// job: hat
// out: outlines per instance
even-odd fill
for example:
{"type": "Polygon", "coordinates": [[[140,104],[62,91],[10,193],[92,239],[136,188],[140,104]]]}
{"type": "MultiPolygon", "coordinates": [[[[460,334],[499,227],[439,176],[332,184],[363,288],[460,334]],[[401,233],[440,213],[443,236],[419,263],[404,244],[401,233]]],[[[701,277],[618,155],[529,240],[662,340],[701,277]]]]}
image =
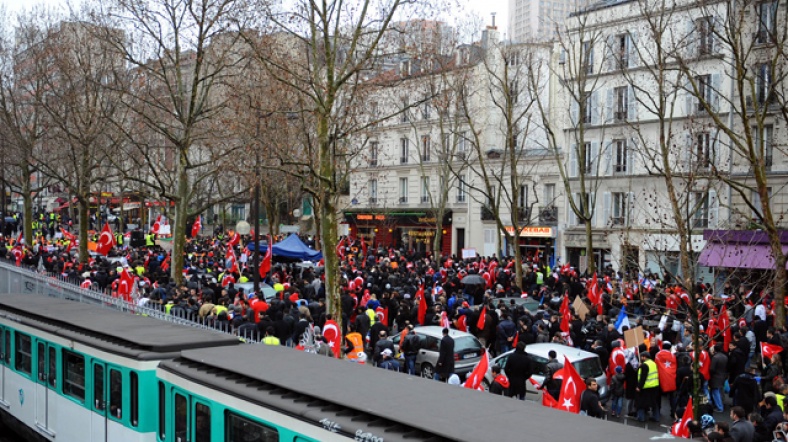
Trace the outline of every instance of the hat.
{"type": "Polygon", "coordinates": [[[623,372],[623,370],[621,366],[617,366],[616,368],[615,366],[615,372],[619,374],[623,372]]]}
{"type": "Polygon", "coordinates": [[[381,353],[382,357],[383,356],[389,357],[392,356],[393,352],[391,350],[387,348],[388,349],[384,349],[381,353]]]}
{"type": "Polygon", "coordinates": [[[449,377],[448,382],[448,384],[453,385],[460,385],[460,379],[458,375],[454,374],[453,374],[449,377]]]}
{"type": "Polygon", "coordinates": [[[469,303],[466,301],[465,300],[462,304],[462,307],[465,308],[469,308],[469,303]]]}
{"type": "Polygon", "coordinates": [[[358,352],[357,357],[357,359],[356,359],[358,363],[365,363],[367,359],[366,353],[362,351],[360,352],[358,352]]]}
{"type": "Polygon", "coordinates": [[[318,326],[314,327],[314,335],[317,336],[321,335],[321,331],[320,327],[316,327],[318,326]]]}
{"type": "Polygon", "coordinates": [[[701,418],[700,422],[703,429],[705,430],[714,426],[716,423],[714,419],[711,415],[705,414],[701,417],[701,418]]]}
{"type": "Polygon", "coordinates": [[[770,391],[763,394],[764,398],[770,397],[774,397],[776,400],[776,396],[775,392],[771,391],[770,391]]]}
{"type": "Polygon", "coordinates": [[[83,278],[90,278],[90,272],[85,272],[80,276],[83,278]]]}

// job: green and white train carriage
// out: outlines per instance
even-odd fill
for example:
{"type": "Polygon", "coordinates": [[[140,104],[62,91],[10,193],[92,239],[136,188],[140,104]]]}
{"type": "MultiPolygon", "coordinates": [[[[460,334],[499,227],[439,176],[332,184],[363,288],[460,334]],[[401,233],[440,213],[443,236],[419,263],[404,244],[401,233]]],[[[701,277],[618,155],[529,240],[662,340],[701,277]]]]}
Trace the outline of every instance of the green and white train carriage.
{"type": "Polygon", "coordinates": [[[155,408],[157,403],[156,368],[161,360],[175,358],[181,349],[236,345],[240,342],[232,337],[94,306],[38,295],[0,295],[0,415],[5,423],[29,440],[104,442],[109,441],[155,441],[158,427],[155,408]]]}

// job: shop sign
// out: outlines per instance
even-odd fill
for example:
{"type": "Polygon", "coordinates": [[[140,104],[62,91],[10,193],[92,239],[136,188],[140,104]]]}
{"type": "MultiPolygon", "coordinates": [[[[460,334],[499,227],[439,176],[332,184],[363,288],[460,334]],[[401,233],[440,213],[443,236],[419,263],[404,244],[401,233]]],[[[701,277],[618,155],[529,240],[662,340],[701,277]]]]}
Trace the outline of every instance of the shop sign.
{"type": "Polygon", "coordinates": [[[384,221],[386,220],[386,216],[381,214],[359,214],[355,216],[358,221],[384,221]]]}
{"type": "MultiPolygon", "coordinates": [[[[522,237],[543,237],[545,238],[550,237],[550,238],[554,237],[554,231],[552,227],[530,226],[526,226],[521,229],[519,236],[522,237]]],[[[507,226],[506,229],[507,233],[514,234],[515,228],[511,226],[507,226]]]]}

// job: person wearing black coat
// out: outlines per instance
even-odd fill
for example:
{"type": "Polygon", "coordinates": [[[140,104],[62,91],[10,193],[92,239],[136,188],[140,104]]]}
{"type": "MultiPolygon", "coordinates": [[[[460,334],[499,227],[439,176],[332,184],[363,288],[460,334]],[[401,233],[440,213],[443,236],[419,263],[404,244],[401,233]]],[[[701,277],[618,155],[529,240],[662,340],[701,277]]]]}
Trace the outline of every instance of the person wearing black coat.
{"type": "Polygon", "coordinates": [[[737,376],[730,384],[730,395],[733,399],[734,405],[742,407],[748,415],[755,409],[756,404],[760,403],[761,396],[757,380],[753,374],[754,369],[749,369],[748,371],[737,376]]]}
{"type": "Polygon", "coordinates": [[[449,336],[449,328],[443,328],[443,337],[440,342],[439,350],[439,354],[434,376],[434,380],[442,380],[447,383],[449,377],[454,373],[454,339],[449,336]]]}
{"type": "Polygon", "coordinates": [[[526,346],[524,342],[518,342],[515,351],[508,357],[506,365],[506,373],[510,383],[510,396],[515,397],[521,400],[525,400],[526,388],[526,383],[533,374],[533,365],[530,357],[525,351],[526,346]]]}

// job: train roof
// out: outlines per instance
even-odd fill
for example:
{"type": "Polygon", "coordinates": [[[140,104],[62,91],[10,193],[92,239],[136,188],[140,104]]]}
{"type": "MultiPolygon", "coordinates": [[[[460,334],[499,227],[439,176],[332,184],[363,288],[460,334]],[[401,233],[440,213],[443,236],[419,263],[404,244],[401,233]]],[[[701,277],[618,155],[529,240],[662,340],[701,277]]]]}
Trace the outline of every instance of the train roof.
{"type": "Polygon", "coordinates": [[[586,442],[608,442],[612,440],[643,441],[671,436],[547,408],[530,401],[519,401],[403,374],[391,372],[342,360],[300,352],[289,348],[260,345],[229,348],[183,351],[180,358],[162,362],[159,368],[242,399],[334,429],[341,427],[342,432],[350,435],[369,434],[386,440],[431,441],[447,440],[456,441],[523,440],[525,434],[532,440],[582,440],[586,442]]]}
{"type": "Polygon", "coordinates": [[[58,298],[36,295],[0,294],[0,316],[79,342],[96,347],[102,350],[141,360],[152,360],[164,357],[174,357],[180,350],[207,347],[238,345],[240,341],[236,337],[207,330],[179,325],[151,318],[118,311],[108,308],[90,305],[58,298]]]}

